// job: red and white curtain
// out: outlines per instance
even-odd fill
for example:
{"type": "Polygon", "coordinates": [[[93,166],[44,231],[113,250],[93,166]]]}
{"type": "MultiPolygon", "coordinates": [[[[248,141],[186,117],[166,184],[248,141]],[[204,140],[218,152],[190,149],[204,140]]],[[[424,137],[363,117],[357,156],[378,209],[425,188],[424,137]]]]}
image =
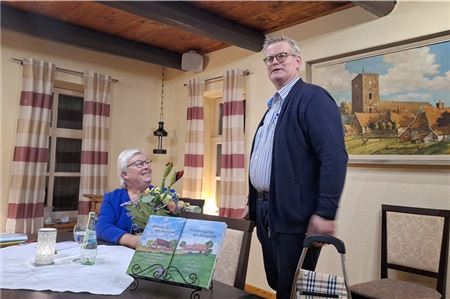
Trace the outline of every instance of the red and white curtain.
{"type": "Polygon", "coordinates": [[[86,215],[89,211],[89,199],[85,198],[82,194],[102,194],[106,191],[107,185],[107,171],[108,157],[109,135],[110,102],[111,96],[111,76],[87,71],[84,77],[84,108],[83,127],[84,135],[82,143],[81,164],[81,173],[79,199],[79,206],[78,215],[86,215]]]}
{"type": "Polygon", "coordinates": [[[204,160],[204,148],[205,136],[203,98],[203,94],[205,83],[204,79],[193,79],[189,81],[188,88],[187,123],[184,166],[183,189],[182,196],[185,197],[200,199],[202,195],[202,184],[204,160]]]}
{"type": "Polygon", "coordinates": [[[219,203],[219,215],[224,217],[237,218],[242,218],[246,215],[247,189],[245,167],[245,159],[244,155],[245,151],[244,142],[244,121],[245,111],[244,92],[243,88],[244,82],[242,71],[238,69],[229,70],[224,73],[223,94],[224,107],[223,118],[222,152],[221,159],[221,191],[219,203]]]}
{"type": "Polygon", "coordinates": [[[9,192],[6,231],[11,232],[36,233],[39,228],[43,227],[43,218],[45,194],[45,184],[49,151],[49,133],[52,102],[52,96],[55,68],[54,64],[31,58],[23,60],[22,90],[20,97],[19,111],[13,159],[11,167],[11,176],[9,192]]]}

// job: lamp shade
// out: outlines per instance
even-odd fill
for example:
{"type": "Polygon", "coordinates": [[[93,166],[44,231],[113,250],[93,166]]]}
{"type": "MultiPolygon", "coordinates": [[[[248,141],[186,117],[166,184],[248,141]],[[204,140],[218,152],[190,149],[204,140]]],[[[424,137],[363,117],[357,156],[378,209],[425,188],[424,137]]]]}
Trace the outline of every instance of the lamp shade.
{"type": "Polygon", "coordinates": [[[153,153],[156,154],[166,154],[167,152],[167,150],[163,149],[162,146],[163,137],[165,137],[169,134],[168,133],[164,128],[164,122],[161,121],[157,123],[159,124],[158,129],[153,132],[154,136],[156,136],[158,137],[157,144],[157,148],[153,150],[153,153]]]}
{"type": "Polygon", "coordinates": [[[35,261],[35,265],[46,265],[53,264],[55,251],[55,247],[57,232],[56,228],[41,228],[38,232],[38,237],[36,246],[35,261]]]}

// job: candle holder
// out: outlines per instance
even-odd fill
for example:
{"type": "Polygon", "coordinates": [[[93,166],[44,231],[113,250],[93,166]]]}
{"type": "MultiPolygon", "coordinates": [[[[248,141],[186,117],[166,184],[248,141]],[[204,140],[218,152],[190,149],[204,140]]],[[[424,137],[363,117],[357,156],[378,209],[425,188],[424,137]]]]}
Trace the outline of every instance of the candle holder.
{"type": "Polygon", "coordinates": [[[54,263],[55,246],[56,240],[57,232],[56,228],[41,228],[38,232],[38,236],[36,248],[35,260],[34,264],[37,266],[49,265],[54,263]]]}

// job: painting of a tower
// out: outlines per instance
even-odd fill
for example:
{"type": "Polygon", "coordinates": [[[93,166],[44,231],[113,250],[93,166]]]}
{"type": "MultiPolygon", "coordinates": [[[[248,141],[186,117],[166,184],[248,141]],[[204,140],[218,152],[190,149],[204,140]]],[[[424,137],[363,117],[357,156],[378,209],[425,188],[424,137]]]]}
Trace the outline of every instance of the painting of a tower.
{"type": "Polygon", "coordinates": [[[352,112],[355,113],[359,112],[370,113],[379,112],[378,106],[380,101],[379,92],[379,75],[375,73],[361,73],[356,76],[351,82],[352,88],[352,112]]]}

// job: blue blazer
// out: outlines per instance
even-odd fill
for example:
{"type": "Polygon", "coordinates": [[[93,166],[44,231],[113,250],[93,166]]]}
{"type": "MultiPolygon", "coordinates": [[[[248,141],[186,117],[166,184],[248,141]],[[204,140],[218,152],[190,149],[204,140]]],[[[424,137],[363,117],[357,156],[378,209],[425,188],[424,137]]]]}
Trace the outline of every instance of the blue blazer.
{"type": "MultiPolygon", "coordinates": [[[[348,158],[345,148],[342,122],[337,105],[329,93],[324,89],[318,86],[306,83],[299,79],[294,85],[284,100],[279,116],[274,134],[271,177],[270,181],[269,220],[269,225],[272,231],[283,233],[305,233],[310,217],[315,214],[328,219],[334,219],[344,184],[348,158]]],[[[251,220],[255,220],[257,192],[249,180],[249,211],[251,220]]],[[[264,116],[258,127],[263,124],[264,116]]],[[[252,152],[254,144],[253,139],[252,152]]]]}
{"type": "Polygon", "coordinates": [[[126,233],[131,233],[132,222],[131,218],[127,215],[127,211],[125,207],[120,204],[131,200],[126,189],[117,189],[113,191],[105,194],[101,206],[96,225],[97,238],[113,244],[118,244],[119,239],[126,233]]]}

